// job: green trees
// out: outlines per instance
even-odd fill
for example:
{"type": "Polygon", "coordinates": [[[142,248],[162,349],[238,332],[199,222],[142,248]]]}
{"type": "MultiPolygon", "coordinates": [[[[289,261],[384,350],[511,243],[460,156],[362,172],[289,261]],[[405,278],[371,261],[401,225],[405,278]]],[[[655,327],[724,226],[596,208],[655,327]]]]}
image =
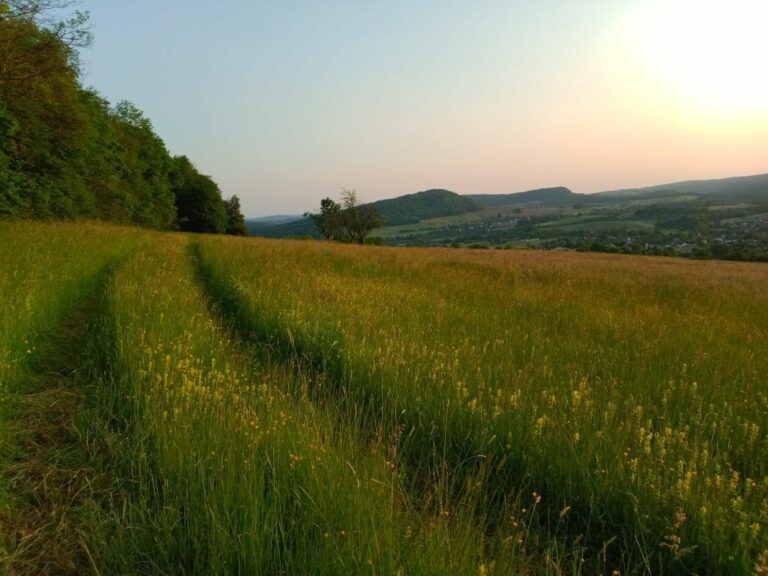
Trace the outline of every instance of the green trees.
{"type": "Polygon", "coordinates": [[[356,190],[343,189],[341,204],[328,197],[321,201],[320,212],[316,214],[310,213],[304,215],[311,218],[323,236],[329,240],[336,240],[349,241],[361,244],[365,242],[371,230],[380,226],[380,222],[376,211],[369,205],[359,205],[356,190]]]}
{"type": "Polygon", "coordinates": [[[344,189],[342,192],[342,210],[341,215],[344,228],[352,242],[364,244],[370,232],[381,225],[376,211],[369,205],[358,205],[357,194],[355,190],[344,189]]]}
{"type": "Polygon", "coordinates": [[[245,223],[245,219],[242,213],[239,199],[235,194],[232,197],[225,201],[225,207],[227,220],[226,223],[226,233],[232,235],[238,235],[243,236],[247,235],[247,231],[245,223]]]}
{"type": "Polygon", "coordinates": [[[60,71],[78,70],[78,56],[77,49],[89,46],[93,38],[87,27],[88,13],[76,11],[71,17],[58,21],[57,16],[74,4],[74,0],[0,0],[0,22],[2,22],[2,34],[0,34],[0,60],[4,64],[0,69],[0,82],[26,83],[36,77],[60,71]]]}
{"type": "Polygon", "coordinates": [[[178,225],[181,230],[195,232],[222,233],[226,231],[227,218],[226,209],[217,184],[209,177],[199,173],[189,159],[185,156],[178,156],[172,159],[172,191],[176,200],[178,225]]]}
{"type": "Polygon", "coordinates": [[[175,156],[171,161],[170,189],[174,197],[177,211],[177,225],[180,230],[193,232],[216,233],[223,233],[235,235],[246,235],[245,220],[241,210],[239,198],[235,195],[224,201],[218,186],[210,177],[200,173],[190,160],[185,156],[175,156]]]}
{"type": "Polygon", "coordinates": [[[176,209],[170,183],[171,158],[163,142],[154,132],[151,123],[136,106],[129,102],[123,101],[116,105],[113,112],[116,121],[117,133],[117,143],[122,153],[121,173],[123,190],[132,192],[127,199],[130,203],[130,217],[134,223],[163,229],[172,228],[176,219],[176,209]]]}
{"type": "Polygon", "coordinates": [[[230,217],[218,186],[210,177],[199,174],[187,158],[172,158],[161,138],[155,133],[151,122],[134,104],[123,101],[113,107],[95,92],[81,87],[76,49],[90,44],[91,37],[87,27],[87,13],[76,12],[69,19],[57,20],[56,16],[74,4],[73,0],[0,0],[0,217],[39,218],[95,218],[157,228],[223,233],[229,229],[238,231],[239,201],[232,205],[230,217]]]}
{"type": "Polygon", "coordinates": [[[0,217],[5,216],[16,216],[18,209],[23,203],[20,193],[16,176],[11,170],[11,156],[10,158],[7,144],[18,129],[15,119],[5,105],[0,100],[0,217]]]}
{"type": "Polygon", "coordinates": [[[343,224],[341,218],[341,205],[329,197],[321,199],[320,210],[319,214],[308,213],[304,215],[310,217],[322,235],[328,240],[339,240],[343,234],[343,224]]]}

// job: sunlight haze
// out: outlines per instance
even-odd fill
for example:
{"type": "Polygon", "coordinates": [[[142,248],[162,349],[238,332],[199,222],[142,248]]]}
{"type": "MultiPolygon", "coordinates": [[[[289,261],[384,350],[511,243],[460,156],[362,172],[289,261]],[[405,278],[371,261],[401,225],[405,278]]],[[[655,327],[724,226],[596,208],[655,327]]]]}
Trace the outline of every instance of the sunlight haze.
{"type": "Polygon", "coordinates": [[[505,193],[561,184],[581,193],[683,180],[768,172],[768,81],[764,72],[768,4],[759,0],[711,1],[548,0],[543,2],[483,1],[304,2],[84,1],[79,8],[90,11],[95,44],[83,53],[85,80],[113,103],[126,98],[145,111],[173,154],[188,154],[202,172],[213,175],[225,195],[238,194],[248,216],[315,210],[320,198],[353,187],[366,202],[437,187],[464,193],[505,193]]]}

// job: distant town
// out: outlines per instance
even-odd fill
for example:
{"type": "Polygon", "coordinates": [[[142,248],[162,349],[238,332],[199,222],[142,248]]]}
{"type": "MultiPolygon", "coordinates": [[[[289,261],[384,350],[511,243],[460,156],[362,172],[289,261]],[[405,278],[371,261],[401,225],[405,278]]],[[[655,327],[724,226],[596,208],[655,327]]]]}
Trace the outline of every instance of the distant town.
{"type": "MultiPolygon", "coordinates": [[[[563,187],[542,189],[510,194],[461,195],[445,190],[431,190],[371,203],[367,205],[379,214],[382,226],[371,233],[366,242],[402,246],[445,246],[484,249],[528,249],[605,252],[768,262],[768,175],[685,182],[638,189],[621,190],[588,195],[574,193],[563,187]]],[[[321,237],[311,218],[294,217],[280,220],[252,220],[247,223],[249,234],[272,237],[321,237]]]]}

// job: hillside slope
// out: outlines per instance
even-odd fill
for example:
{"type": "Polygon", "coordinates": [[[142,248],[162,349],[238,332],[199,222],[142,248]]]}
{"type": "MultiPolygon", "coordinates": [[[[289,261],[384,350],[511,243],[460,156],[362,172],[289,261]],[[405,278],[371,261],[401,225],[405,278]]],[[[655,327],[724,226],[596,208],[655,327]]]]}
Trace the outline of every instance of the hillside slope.
{"type": "Polygon", "coordinates": [[[711,195],[726,196],[734,200],[753,200],[768,195],[768,174],[734,177],[718,179],[685,181],[639,188],[622,189],[602,192],[594,195],[604,198],[609,197],[636,197],[677,194],[682,195],[711,195]]]}
{"type": "MultiPolygon", "coordinates": [[[[480,209],[479,205],[471,199],[447,190],[437,189],[433,189],[389,199],[373,202],[369,204],[378,214],[384,226],[414,224],[426,219],[457,215],[476,211],[480,209]]],[[[247,222],[249,234],[258,236],[271,237],[300,237],[307,236],[319,238],[320,234],[311,220],[307,218],[276,224],[272,224],[252,220],[247,222]]]]}
{"type": "Polygon", "coordinates": [[[444,189],[433,189],[390,199],[377,201],[370,204],[378,213],[384,225],[398,225],[418,223],[423,220],[440,217],[457,215],[476,211],[480,209],[477,203],[470,197],[460,195],[444,189]]]}
{"type": "Polygon", "coordinates": [[[487,206],[510,206],[526,204],[527,205],[557,205],[570,204],[576,201],[584,200],[588,195],[575,193],[565,187],[553,187],[508,194],[478,194],[466,195],[465,197],[470,199],[479,204],[487,206]]]}

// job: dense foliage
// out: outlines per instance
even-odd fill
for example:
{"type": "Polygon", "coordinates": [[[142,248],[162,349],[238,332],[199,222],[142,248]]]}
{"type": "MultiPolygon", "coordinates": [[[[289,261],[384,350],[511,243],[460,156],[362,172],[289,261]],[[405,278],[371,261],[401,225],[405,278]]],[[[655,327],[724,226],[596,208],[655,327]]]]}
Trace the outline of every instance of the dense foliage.
{"type": "Polygon", "coordinates": [[[465,196],[483,206],[502,206],[522,204],[567,204],[577,202],[588,202],[591,198],[585,194],[577,194],[564,187],[554,187],[527,191],[509,194],[477,194],[465,196]]]}
{"type": "Polygon", "coordinates": [[[51,22],[51,14],[71,4],[65,0],[30,1],[0,0],[0,216],[28,218],[94,218],[157,228],[212,232],[242,231],[239,202],[229,202],[239,211],[229,214],[219,188],[211,178],[201,175],[186,157],[172,157],[150,122],[136,106],[125,101],[113,106],[95,92],[81,85],[76,49],[88,44],[90,37],[86,27],[87,15],[80,13],[63,22],[51,22]]]}

